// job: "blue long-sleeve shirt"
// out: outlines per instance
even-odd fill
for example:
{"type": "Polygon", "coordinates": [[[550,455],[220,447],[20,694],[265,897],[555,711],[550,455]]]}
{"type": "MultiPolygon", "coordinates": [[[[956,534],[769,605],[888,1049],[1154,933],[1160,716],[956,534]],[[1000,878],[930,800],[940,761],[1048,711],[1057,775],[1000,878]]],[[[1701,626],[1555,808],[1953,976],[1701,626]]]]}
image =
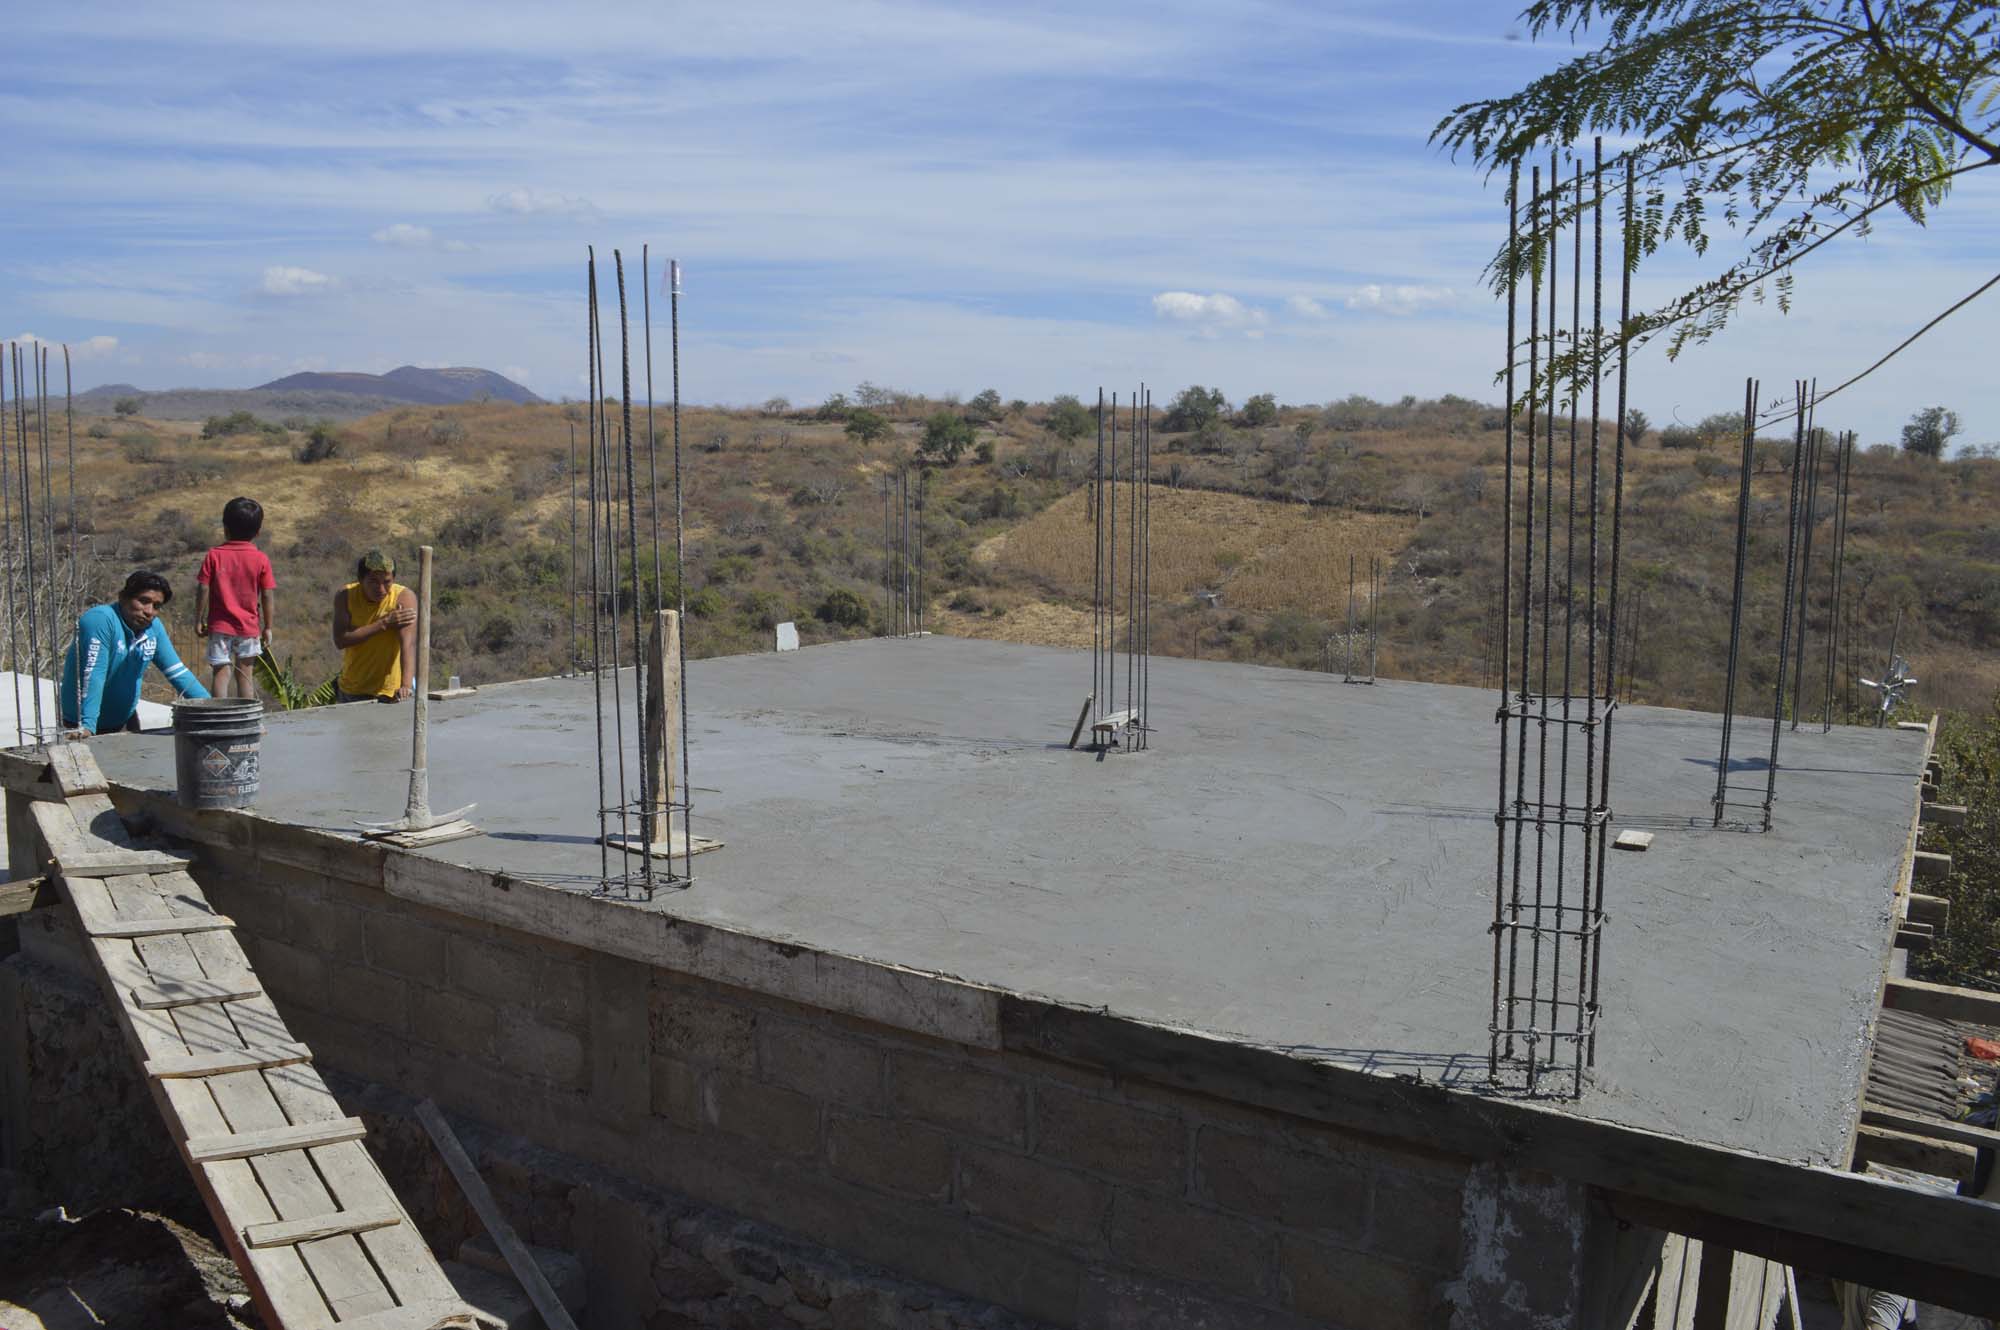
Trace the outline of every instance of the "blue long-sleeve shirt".
{"type": "Polygon", "coordinates": [[[205,698],[211,695],[178,656],[160,621],[153,621],[143,634],[134,632],[114,603],[89,608],[80,616],[77,632],[66,657],[58,704],[64,726],[81,726],[98,735],[124,727],[135,711],[148,662],[157,665],[170,685],[182,696],[205,698]]]}

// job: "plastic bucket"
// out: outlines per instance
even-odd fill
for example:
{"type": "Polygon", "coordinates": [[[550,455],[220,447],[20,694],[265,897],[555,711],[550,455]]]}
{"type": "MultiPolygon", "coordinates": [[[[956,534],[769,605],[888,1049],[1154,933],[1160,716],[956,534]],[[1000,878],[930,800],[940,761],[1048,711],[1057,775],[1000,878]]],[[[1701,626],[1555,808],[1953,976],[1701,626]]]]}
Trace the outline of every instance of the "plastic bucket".
{"type": "Polygon", "coordinates": [[[178,800],[183,806],[200,809],[249,807],[254,801],[260,786],[261,699],[211,698],[178,701],[172,705],[178,800]]]}

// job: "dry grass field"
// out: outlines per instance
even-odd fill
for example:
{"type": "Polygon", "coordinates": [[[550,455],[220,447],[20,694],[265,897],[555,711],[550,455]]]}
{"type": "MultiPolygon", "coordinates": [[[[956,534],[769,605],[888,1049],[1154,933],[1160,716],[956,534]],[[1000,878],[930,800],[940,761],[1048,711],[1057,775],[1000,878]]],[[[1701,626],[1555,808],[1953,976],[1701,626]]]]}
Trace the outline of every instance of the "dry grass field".
{"type": "MultiPolygon", "coordinates": [[[[78,418],[79,515],[97,595],[108,594],[131,566],[159,567],[187,591],[228,497],[260,498],[280,585],[280,650],[309,682],[334,671],[326,608],[361,549],[381,544],[409,558],[419,542],[438,547],[438,669],[474,682],[554,672],[570,663],[570,446],[579,406],[411,407],[329,427],[333,455],[303,462],[309,421],[204,439],[200,423],[78,418]]],[[[1386,577],[1377,609],[1384,674],[1478,684],[1492,681],[1503,451],[1496,411],[1453,398],[1355,411],[1353,400],[1324,411],[1288,407],[1274,426],[1155,436],[1152,616],[1157,650],[1317,668],[1346,621],[1348,559],[1382,555],[1386,577]]],[[[690,650],[700,654],[767,649],[771,623],[794,619],[808,642],[877,632],[882,614],[882,480],[911,461],[924,416],[944,404],[912,400],[895,409],[889,436],[864,445],[815,412],[684,411],[690,650]]],[[[1045,407],[1026,407],[981,425],[976,450],[931,471],[925,510],[927,626],[940,632],[1075,646],[1091,640],[1092,528],[1086,507],[1092,440],[1063,441],[1049,432],[1045,407]]],[[[1879,450],[1858,458],[1844,599],[1869,674],[1900,608],[1923,706],[1980,707],[2000,688],[2000,461],[1931,462],[1879,450]]],[[[1727,459],[1707,451],[1663,451],[1649,440],[1629,453],[1625,526],[1626,650],[1633,694],[1642,700],[1712,707],[1719,698],[1731,561],[1734,475],[1727,459]]],[[[1789,456],[1771,447],[1754,479],[1747,679],[1758,697],[1774,653],[1789,456]]],[[[1816,659],[1830,619],[1822,522],[1808,631],[1816,659]]],[[[167,617],[182,651],[193,650],[190,594],[167,617]]],[[[1821,670],[1808,668],[1808,706],[1818,707],[1821,670]]],[[[667,481],[668,418],[656,411],[667,481]]],[[[1119,487],[1120,522],[1130,511],[1131,487],[1119,487]]],[[[1850,697],[1844,652],[1838,700],[1850,697]]]]}

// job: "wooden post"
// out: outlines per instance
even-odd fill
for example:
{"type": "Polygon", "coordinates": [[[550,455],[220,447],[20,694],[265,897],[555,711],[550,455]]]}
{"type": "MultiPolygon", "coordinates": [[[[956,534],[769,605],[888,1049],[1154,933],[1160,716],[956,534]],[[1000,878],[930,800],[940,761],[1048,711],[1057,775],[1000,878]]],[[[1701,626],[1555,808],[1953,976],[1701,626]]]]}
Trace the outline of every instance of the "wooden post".
{"type": "Polygon", "coordinates": [[[651,781],[652,803],[647,828],[647,839],[655,846],[670,847],[671,810],[674,772],[674,752],[678,741],[680,678],[680,632],[678,611],[658,611],[651,635],[647,665],[647,709],[645,719],[645,740],[651,781]]]}

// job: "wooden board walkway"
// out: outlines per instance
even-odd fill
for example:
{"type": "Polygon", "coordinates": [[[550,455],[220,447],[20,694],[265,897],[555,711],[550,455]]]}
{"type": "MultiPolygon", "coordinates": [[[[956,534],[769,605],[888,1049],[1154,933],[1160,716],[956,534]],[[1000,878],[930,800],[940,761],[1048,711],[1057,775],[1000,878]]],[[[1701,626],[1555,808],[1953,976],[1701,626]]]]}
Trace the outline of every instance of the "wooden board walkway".
{"type": "Polygon", "coordinates": [[[181,859],[132,845],[92,756],[80,743],[51,748],[51,777],[65,802],[35,802],[33,818],[54,877],[75,913],[95,966],[159,1110],[267,1325],[274,1330],[436,1330],[492,1324],[463,1303],[361,1141],[362,1125],[344,1114],[260,985],[226,918],[214,911],[181,859]]]}

